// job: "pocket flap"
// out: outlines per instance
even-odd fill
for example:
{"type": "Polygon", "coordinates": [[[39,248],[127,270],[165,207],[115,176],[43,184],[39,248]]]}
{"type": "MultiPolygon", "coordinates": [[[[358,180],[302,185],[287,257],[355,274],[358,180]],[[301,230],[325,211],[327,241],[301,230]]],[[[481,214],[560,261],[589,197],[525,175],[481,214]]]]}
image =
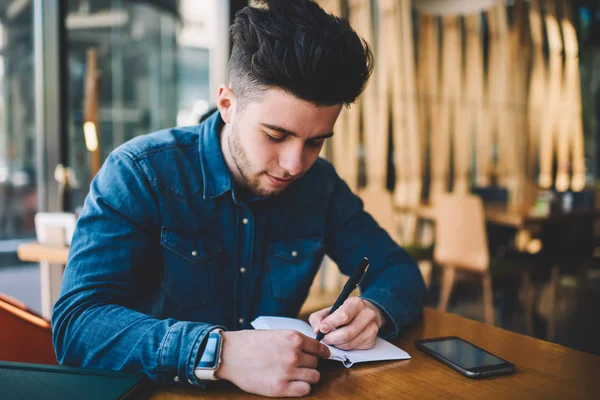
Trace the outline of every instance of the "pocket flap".
{"type": "Polygon", "coordinates": [[[213,257],[220,252],[222,248],[218,240],[209,237],[183,234],[176,233],[169,230],[165,227],[162,227],[161,232],[161,245],[189,261],[189,262],[194,263],[205,261],[213,257]]]}
{"type": "Polygon", "coordinates": [[[303,238],[299,239],[295,239],[272,242],[269,244],[268,253],[284,260],[291,261],[301,260],[305,258],[323,247],[323,240],[320,238],[303,238]]]}

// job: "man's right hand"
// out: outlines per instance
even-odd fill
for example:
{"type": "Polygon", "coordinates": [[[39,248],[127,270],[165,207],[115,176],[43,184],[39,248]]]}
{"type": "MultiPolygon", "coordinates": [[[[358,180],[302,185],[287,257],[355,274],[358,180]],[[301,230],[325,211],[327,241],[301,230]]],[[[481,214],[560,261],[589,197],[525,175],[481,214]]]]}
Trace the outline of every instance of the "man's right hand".
{"type": "Polygon", "coordinates": [[[246,392],[273,397],[296,397],[310,394],[311,384],[318,383],[321,374],[317,370],[318,358],[329,358],[330,352],[327,346],[298,332],[290,330],[244,330],[240,331],[223,332],[222,363],[216,374],[218,378],[230,381],[246,392]]]}

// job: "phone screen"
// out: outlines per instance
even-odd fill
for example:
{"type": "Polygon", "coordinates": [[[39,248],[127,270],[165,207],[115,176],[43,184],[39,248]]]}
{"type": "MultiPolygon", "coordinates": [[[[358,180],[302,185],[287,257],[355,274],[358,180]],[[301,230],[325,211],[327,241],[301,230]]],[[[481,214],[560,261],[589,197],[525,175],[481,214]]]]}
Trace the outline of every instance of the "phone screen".
{"type": "Polygon", "coordinates": [[[482,350],[474,346],[469,343],[459,339],[448,339],[438,341],[422,343],[422,345],[435,352],[465,369],[469,369],[479,367],[502,364],[506,362],[506,361],[482,350]]]}

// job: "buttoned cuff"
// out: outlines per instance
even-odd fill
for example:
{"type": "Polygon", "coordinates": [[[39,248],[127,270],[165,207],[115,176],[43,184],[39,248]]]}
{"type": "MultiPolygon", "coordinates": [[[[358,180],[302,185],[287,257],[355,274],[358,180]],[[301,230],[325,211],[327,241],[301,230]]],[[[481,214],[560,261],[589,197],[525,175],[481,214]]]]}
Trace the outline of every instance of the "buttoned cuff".
{"type": "Polygon", "coordinates": [[[196,362],[201,345],[207,336],[212,330],[219,329],[227,330],[224,326],[204,324],[193,322],[177,322],[170,327],[166,334],[160,347],[159,360],[159,366],[160,372],[164,381],[170,381],[174,384],[189,384],[202,388],[206,387],[208,382],[199,380],[195,375],[194,371],[196,366],[196,362]]]}

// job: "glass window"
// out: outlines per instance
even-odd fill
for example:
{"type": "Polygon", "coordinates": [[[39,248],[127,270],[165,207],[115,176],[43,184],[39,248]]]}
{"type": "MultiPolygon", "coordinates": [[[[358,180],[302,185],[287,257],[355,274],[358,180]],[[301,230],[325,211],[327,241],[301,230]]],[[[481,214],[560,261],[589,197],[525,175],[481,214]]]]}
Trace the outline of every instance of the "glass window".
{"type": "Polygon", "coordinates": [[[35,105],[34,56],[34,34],[32,2],[0,2],[0,293],[14,297],[23,302],[33,309],[39,311],[40,307],[40,287],[39,268],[37,264],[24,264],[19,262],[16,255],[17,246],[24,241],[35,240],[34,216],[38,208],[38,200],[36,180],[35,131],[36,126],[35,105]]]}
{"type": "MultiPolygon", "coordinates": [[[[0,7],[0,160],[0,246],[15,247],[2,240],[30,237],[34,237],[34,227],[33,222],[37,206],[35,151],[35,90],[34,81],[33,14],[30,2],[1,2],[0,7]]],[[[0,247],[0,258],[3,251],[0,247]]]]}
{"type": "Polygon", "coordinates": [[[197,124],[201,115],[207,111],[212,101],[209,72],[211,50],[222,44],[224,39],[216,32],[223,23],[219,21],[218,8],[222,3],[215,0],[148,1],[104,0],[69,0],[66,20],[69,92],[68,99],[69,163],[77,180],[72,195],[72,204],[77,207],[82,205],[95,170],[112,150],[135,136],[170,127],[197,124]],[[96,98],[98,106],[95,119],[96,135],[99,154],[98,160],[94,163],[90,145],[84,131],[84,125],[90,117],[90,109],[85,109],[96,98]],[[99,78],[94,88],[89,76],[88,59],[90,50],[94,51],[99,78]]]}
{"type": "Polygon", "coordinates": [[[68,90],[69,157],[79,188],[73,191],[72,205],[81,206],[95,172],[89,139],[84,135],[84,124],[90,117],[90,108],[86,112],[85,104],[97,102],[97,107],[91,106],[96,131],[100,163],[115,148],[133,137],[176,125],[178,101],[177,68],[178,55],[176,37],[180,24],[176,2],[163,1],[159,2],[144,1],[106,0],[99,1],[69,0],[66,20],[69,85],[68,90]],[[90,49],[95,54],[98,80],[92,85],[88,68],[90,49]]]}

